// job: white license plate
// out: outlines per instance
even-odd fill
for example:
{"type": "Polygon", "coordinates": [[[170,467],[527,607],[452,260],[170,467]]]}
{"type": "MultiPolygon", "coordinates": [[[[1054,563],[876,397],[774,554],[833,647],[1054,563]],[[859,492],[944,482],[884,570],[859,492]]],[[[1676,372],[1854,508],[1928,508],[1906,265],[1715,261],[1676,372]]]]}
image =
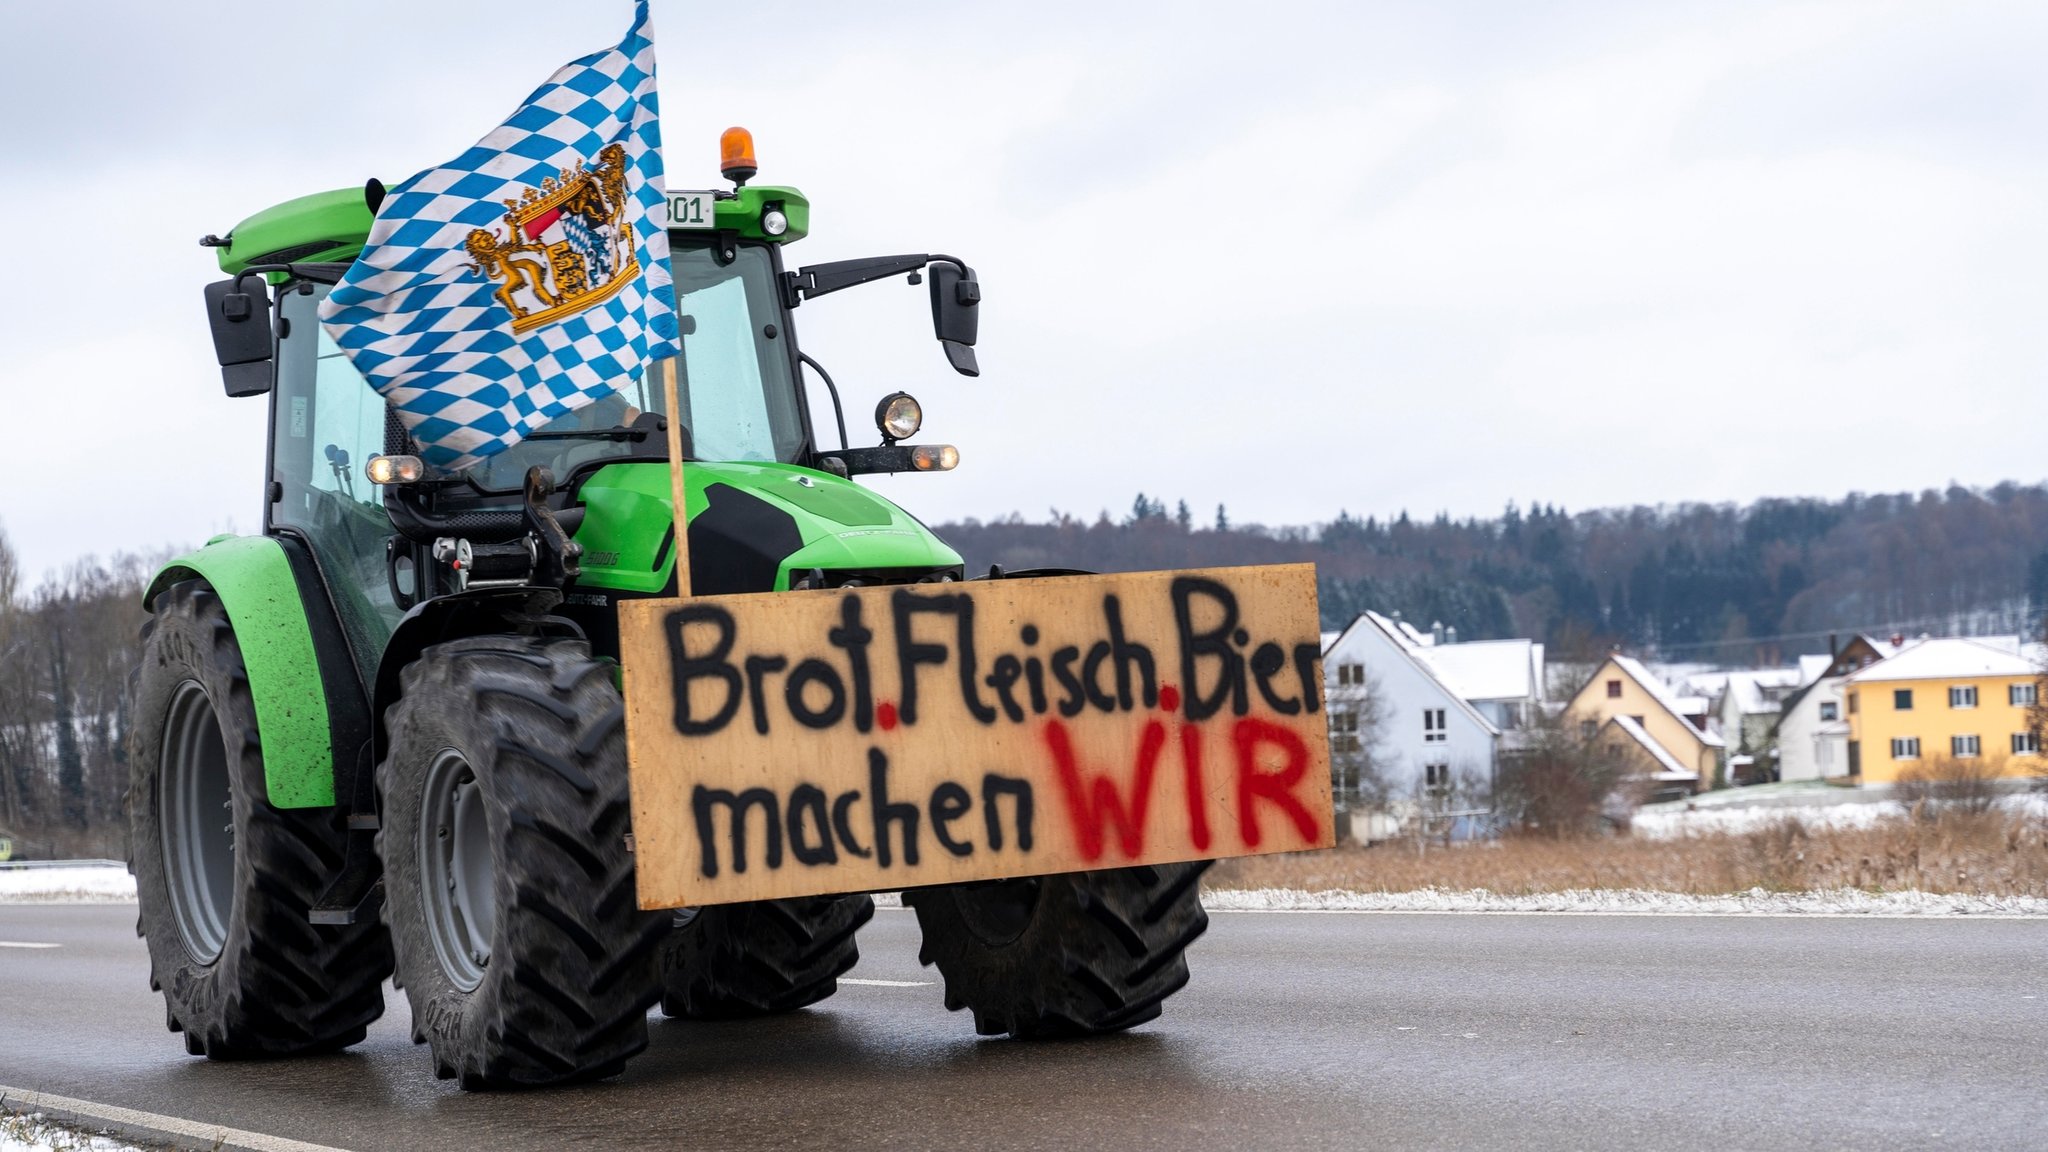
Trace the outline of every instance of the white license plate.
{"type": "Polygon", "coordinates": [[[666,229],[711,230],[715,228],[714,203],[714,193],[710,191],[671,191],[666,194],[666,229]]]}

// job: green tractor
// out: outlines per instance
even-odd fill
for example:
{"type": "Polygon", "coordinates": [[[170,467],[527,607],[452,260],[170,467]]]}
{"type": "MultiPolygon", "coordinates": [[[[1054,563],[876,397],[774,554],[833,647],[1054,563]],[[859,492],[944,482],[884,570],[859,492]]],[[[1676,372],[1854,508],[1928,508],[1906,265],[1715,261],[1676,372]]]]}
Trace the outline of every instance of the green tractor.
{"type": "MultiPolygon", "coordinates": [[[[963,580],[963,559],[913,517],[850,480],[860,474],[951,469],[952,447],[910,444],[922,416],[901,392],[878,405],[879,446],[850,447],[834,382],[797,343],[793,312],[808,299],[886,277],[928,278],[934,328],[954,369],[974,376],[979,282],[962,260],[921,253],[785,268],[785,248],[806,236],[810,205],[795,188],[753,185],[752,142],[727,135],[724,170],[734,189],[670,195],[668,224],[684,354],[467,472],[441,476],[421,467],[403,427],[320,328],[314,309],[364,245],[381,188],[314,194],[263,211],[212,244],[229,279],[207,286],[206,302],[228,395],[270,397],[263,533],[219,538],[163,567],[147,590],[141,667],[135,672],[131,855],[152,977],[189,1052],[222,1059],[337,1051],[364,1038],[394,977],[439,1075],[475,1089],[611,1076],[647,1044],[649,1009],[684,1018],[735,1018],[799,1009],[833,994],[875,904],[863,893],[643,913],[636,903],[616,609],[622,599],[677,594],[668,423],[679,421],[685,460],[691,589],[697,595],[963,580]],[[808,414],[806,369],[831,392],[838,447],[823,446],[808,414]]],[[[1204,929],[1198,861],[907,891],[951,1009],[971,1009],[979,1033],[1037,1037],[1112,1032],[1152,1019],[1187,978],[1184,950],[1204,929]]]]}

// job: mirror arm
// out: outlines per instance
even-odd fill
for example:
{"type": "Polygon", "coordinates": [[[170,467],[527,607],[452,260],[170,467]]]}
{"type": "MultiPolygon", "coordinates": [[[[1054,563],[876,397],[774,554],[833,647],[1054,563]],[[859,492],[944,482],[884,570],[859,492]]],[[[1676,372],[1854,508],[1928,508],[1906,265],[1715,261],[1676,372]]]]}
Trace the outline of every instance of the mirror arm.
{"type": "Polygon", "coordinates": [[[807,266],[787,276],[792,296],[808,299],[862,284],[922,269],[932,258],[924,254],[903,255],[865,258],[807,266]]]}

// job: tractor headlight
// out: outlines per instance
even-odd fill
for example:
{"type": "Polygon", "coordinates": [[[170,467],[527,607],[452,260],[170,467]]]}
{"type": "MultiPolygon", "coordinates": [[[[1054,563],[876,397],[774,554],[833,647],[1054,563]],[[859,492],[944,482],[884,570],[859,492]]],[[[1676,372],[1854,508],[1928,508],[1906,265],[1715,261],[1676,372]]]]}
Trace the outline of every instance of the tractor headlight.
{"type": "Polygon", "coordinates": [[[897,392],[884,397],[877,407],[876,418],[877,426],[888,444],[906,439],[916,434],[921,427],[922,419],[921,405],[911,396],[903,392],[897,392]]]}
{"type": "Polygon", "coordinates": [[[417,456],[403,455],[379,455],[371,458],[365,463],[365,473],[370,482],[377,485],[411,484],[420,480],[425,476],[423,462],[417,456]]]}
{"type": "Polygon", "coordinates": [[[762,215],[761,226],[764,233],[769,236],[780,236],[788,231],[788,220],[786,215],[782,210],[775,208],[770,208],[762,215]]]}

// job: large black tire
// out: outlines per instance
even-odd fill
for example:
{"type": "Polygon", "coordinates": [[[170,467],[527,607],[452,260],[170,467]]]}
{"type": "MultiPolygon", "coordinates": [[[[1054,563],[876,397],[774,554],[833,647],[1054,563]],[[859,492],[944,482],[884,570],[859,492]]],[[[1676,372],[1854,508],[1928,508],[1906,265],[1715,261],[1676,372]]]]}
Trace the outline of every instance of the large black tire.
{"type": "Polygon", "coordinates": [[[874,915],[874,902],[868,895],[797,898],[713,906],[695,910],[672,929],[662,950],[662,1009],[668,1016],[696,1019],[730,1019],[784,1012],[808,1006],[835,993],[838,978],[859,961],[855,933],[874,915]]]}
{"type": "Polygon", "coordinates": [[[401,699],[387,711],[388,750],[377,772],[383,811],[378,839],[400,980],[413,1010],[415,1042],[429,1043],[437,1074],[473,1089],[558,1083],[614,1075],[647,1044],[646,1012],[658,998],[657,953],[670,918],[637,908],[621,700],[608,664],[596,661],[583,642],[499,635],[458,640],[428,648],[401,673],[401,699]]]}
{"type": "Polygon", "coordinates": [[[135,720],[130,749],[131,872],[135,875],[139,906],[138,933],[148,942],[152,985],[165,995],[168,1027],[184,1033],[188,1053],[216,1058],[277,1057],[336,1050],[360,1041],[383,1009],[381,982],[393,970],[389,937],[376,919],[348,926],[313,926],[308,911],[341,863],[347,830],[343,808],[279,809],[268,803],[261,734],[236,632],[213,589],[192,579],[164,589],[142,631],[141,662],[130,681],[135,720]]]}
{"type": "Polygon", "coordinates": [[[1077,1036],[1120,1031],[1156,1018],[1164,1001],[1188,982],[1185,949],[1207,929],[1208,918],[1199,901],[1199,879],[1208,861],[1065,874],[905,891],[904,902],[915,910],[923,935],[920,962],[937,966],[944,982],[948,1010],[972,1009],[977,1033],[1033,1039],[1077,1036]]]}

